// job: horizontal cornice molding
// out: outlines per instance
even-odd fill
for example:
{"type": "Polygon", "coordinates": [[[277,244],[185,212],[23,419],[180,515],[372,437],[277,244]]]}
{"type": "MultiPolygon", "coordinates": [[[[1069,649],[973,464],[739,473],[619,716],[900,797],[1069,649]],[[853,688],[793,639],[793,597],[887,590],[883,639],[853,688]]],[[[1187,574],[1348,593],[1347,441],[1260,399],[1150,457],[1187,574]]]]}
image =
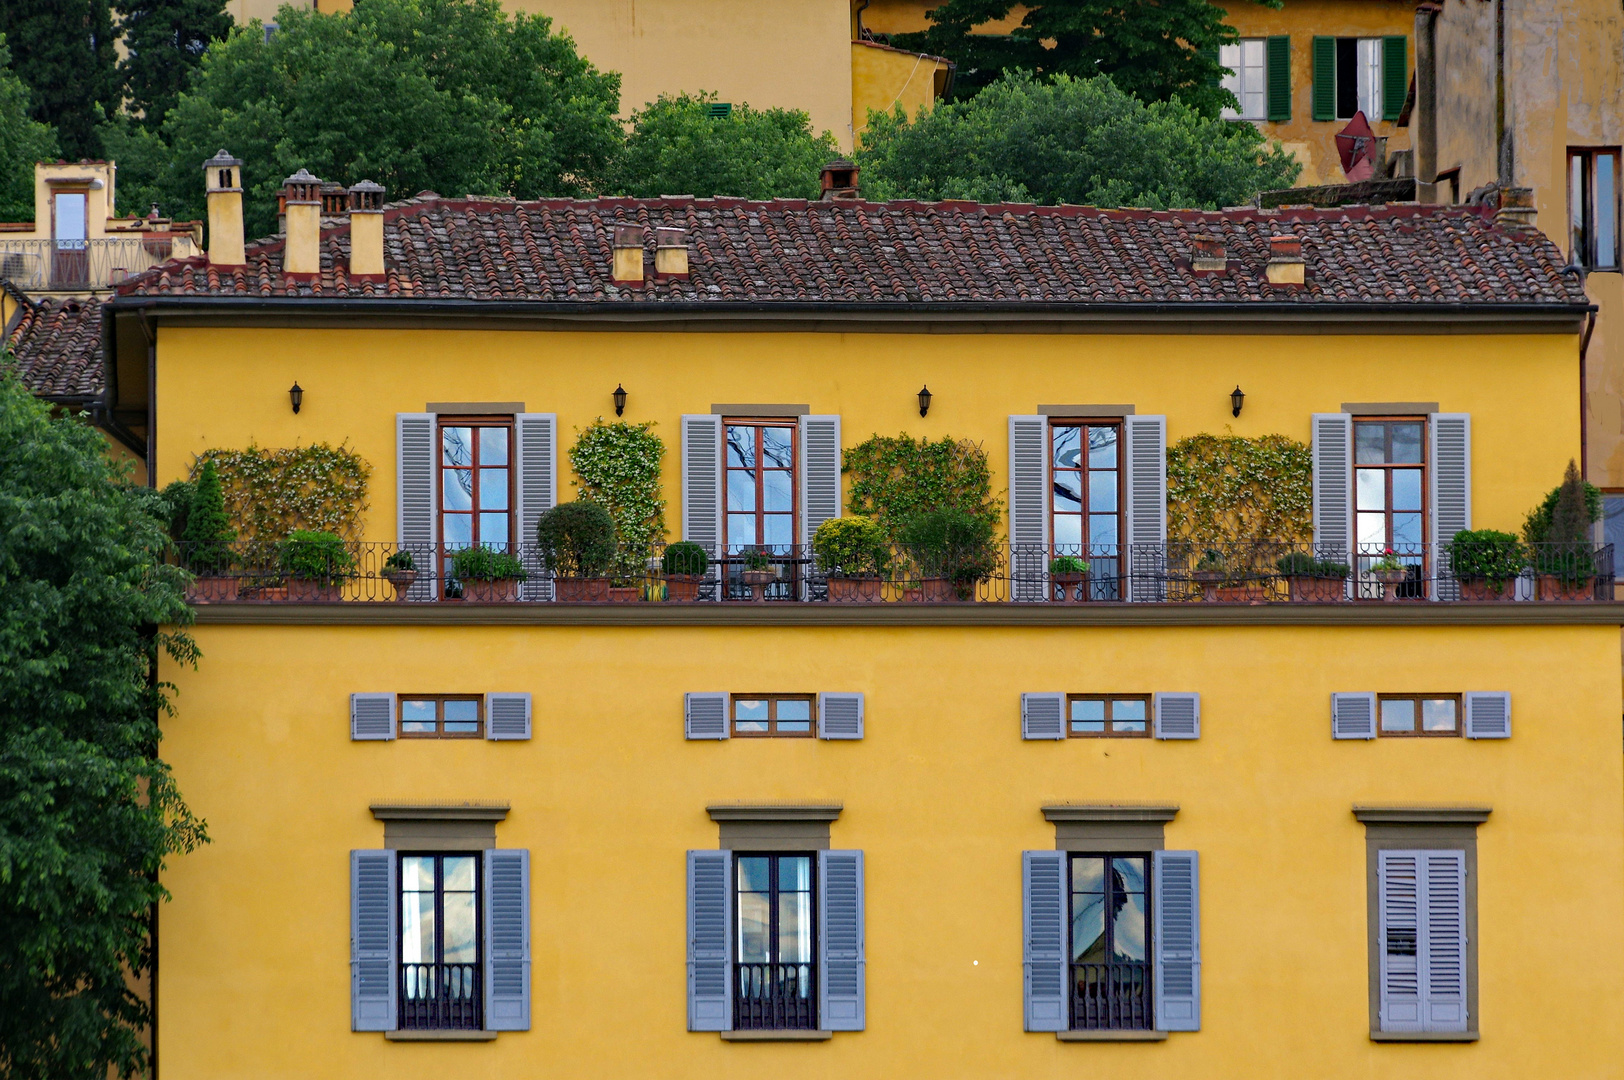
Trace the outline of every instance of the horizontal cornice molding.
{"type": "Polygon", "coordinates": [[[843,803],[727,803],[707,805],[707,812],[712,820],[718,822],[831,822],[838,819],[843,810],[843,803]]]}
{"type": "Polygon", "coordinates": [[[1429,805],[1356,805],[1351,810],[1358,821],[1367,824],[1435,826],[1440,825],[1477,825],[1486,822],[1492,811],[1490,806],[1474,805],[1433,806],[1429,805]]]}
{"type": "Polygon", "coordinates": [[[1132,822],[1169,822],[1175,817],[1179,809],[1178,804],[1075,804],[1067,803],[1042,806],[1043,816],[1051,822],[1117,823],[1132,822]]]}
{"type": "Polygon", "coordinates": [[[382,821],[500,821],[506,818],[511,808],[508,802],[468,802],[462,803],[440,802],[380,802],[371,804],[370,809],[375,819],[382,821]]]}

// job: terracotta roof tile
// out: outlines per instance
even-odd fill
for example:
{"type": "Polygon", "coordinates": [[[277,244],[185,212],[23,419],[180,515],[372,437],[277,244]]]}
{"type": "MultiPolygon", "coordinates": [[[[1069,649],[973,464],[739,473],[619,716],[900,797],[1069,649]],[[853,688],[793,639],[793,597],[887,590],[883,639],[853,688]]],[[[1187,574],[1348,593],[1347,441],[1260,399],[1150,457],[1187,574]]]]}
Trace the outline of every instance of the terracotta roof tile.
{"type": "Polygon", "coordinates": [[[48,398],[78,398],[98,395],[103,391],[104,376],[102,360],[101,303],[94,299],[40,299],[26,303],[7,340],[16,356],[22,383],[36,395],[48,398]]]}

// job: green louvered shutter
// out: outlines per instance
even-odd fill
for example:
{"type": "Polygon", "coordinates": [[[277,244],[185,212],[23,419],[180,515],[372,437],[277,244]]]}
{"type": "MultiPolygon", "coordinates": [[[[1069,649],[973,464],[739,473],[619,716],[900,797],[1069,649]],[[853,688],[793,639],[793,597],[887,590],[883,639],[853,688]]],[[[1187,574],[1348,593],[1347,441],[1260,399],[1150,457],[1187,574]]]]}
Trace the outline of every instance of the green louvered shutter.
{"type": "Polygon", "coordinates": [[[1334,121],[1336,117],[1336,38],[1326,36],[1315,36],[1312,41],[1313,79],[1312,106],[1312,119],[1316,121],[1334,121]]]}
{"type": "Polygon", "coordinates": [[[1286,35],[1270,36],[1266,43],[1267,105],[1267,119],[1272,122],[1287,122],[1291,120],[1292,106],[1292,95],[1290,65],[1290,38],[1286,35]]]}
{"type": "Polygon", "coordinates": [[[1409,75],[1407,68],[1407,38],[1401,35],[1383,37],[1382,70],[1382,119],[1395,122],[1399,117],[1408,93],[1409,75]]]}

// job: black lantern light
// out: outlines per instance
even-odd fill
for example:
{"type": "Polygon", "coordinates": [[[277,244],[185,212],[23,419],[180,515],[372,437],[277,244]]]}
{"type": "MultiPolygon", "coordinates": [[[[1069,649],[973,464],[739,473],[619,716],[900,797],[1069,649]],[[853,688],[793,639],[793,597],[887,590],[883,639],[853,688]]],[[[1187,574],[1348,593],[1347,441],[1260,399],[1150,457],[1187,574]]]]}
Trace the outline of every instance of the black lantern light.
{"type": "Polygon", "coordinates": [[[302,403],[303,390],[296,380],[289,391],[292,410],[294,414],[299,414],[302,403]]]}
{"type": "Polygon", "coordinates": [[[931,400],[932,395],[927,386],[923,386],[917,395],[920,415],[922,418],[927,415],[931,400]]]}
{"type": "Polygon", "coordinates": [[[617,383],[617,387],[612,395],[615,407],[615,414],[622,417],[627,398],[627,394],[622,385],[617,383]]]}
{"type": "Polygon", "coordinates": [[[1235,389],[1230,396],[1233,416],[1238,418],[1241,412],[1245,396],[1244,392],[1237,385],[1235,389]]]}

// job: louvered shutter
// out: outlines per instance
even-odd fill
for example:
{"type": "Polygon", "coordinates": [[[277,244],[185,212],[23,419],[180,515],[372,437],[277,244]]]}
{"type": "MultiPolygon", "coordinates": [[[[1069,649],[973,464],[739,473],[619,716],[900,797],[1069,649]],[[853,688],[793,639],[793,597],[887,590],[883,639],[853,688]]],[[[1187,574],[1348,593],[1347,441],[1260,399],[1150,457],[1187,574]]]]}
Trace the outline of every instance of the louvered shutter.
{"type": "Polygon", "coordinates": [[[527,692],[505,693],[487,693],[485,701],[486,737],[490,740],[526,740],[532,738],[532,703],[531,694],[527,692]]]}
{"type": "Polygon", "coordinates": [[[1313,36],[1312,41],[1312,120],[1317,121],[1335,121],[1336,115],[1336,38],[1327,36],[1313,36]]]}
{"type": "Polygon", "coordinates": [[[1200,695],[1196,693],[1158,693],[1153,696],[1154,714],[1154,734],[1157,739],[1198,739],[1200,735],[1200,695]]]}
{"type": "Polygon", "coordinates": [[[1464,696],[1464,737],[1475,739],[1505,739],[1511,736],[1511,695],[1507,692],[1467,692],[1464,696]]]}
{"type": "Polygon", "coordinates": [[[684,699],[685,738],[692,740],[725,739],[729,738],[729,695],[725,693],[686,693],[684,699]]]}
{"type": "Polygon", "coordinates": [[[1128,535],[1127,564],[1130,586],[1125,592],[1124,599],[1142,601],[1158,601],[1165,598],[1165,549],[1167,516],[1166,481],[1166,417],[1158,415],[1125,417],[1127,475],[1125,515],[1128,535]]]}
{"type": "MultiPolygon", "coordinates": [[[[720,416],[712,414],[684,414],[682,418],[682,515],[683,539],[702,545],[711,557],[710,577],[717,577],[722,570],[716,559],[721,554],[723,501],[722,492],[722,425],[720,416]]],[[[721,590],[717,589],[714,594],[719,598],[721,590]]]]}
{"type": "Polygon", "coordinates": [[[484,852],[486,925],[485,1028],[493,1031],[530,1030],[530,920],[528,851],[523,849],[489,849],[484,852]]]}
{"type": "Polygon", "coordinates": [[[395,980],[398,935],[397,922],[396,854],[387,850],[353,850],[351,854],[352,930],[351,953],[352,979],[352,1031],[389,1031],[397,1028],[397,1006],[395,980]]]}
{"type": "Polygon", "coordinates": [[[1403,34],[1383,37],[1382,64],[1382,120],[1397,121],[1402,113],[1404,102],[1408,94],[1409,82],[1407,47],[1407,38],[1403,34]]]}
{"type": "Polygon", "coordinates": [[[1021,693],[1022,738],[1028,740],[1057,740],[1066,738],[1065,697],[1064,693],[1021,693]]]}
{"type": "Polygon", "coordinates": [[[1037,850],[1022,852],[1024,1018],[1026,1031],[1061,1031],[1067,1029],[1068,967],[1068,910],[1066,852],[1037,850]]]}
{"type": "Polygon", "coordinates": [[[687,969],[688,1030],[693,1031],[727,1031],[732,1027],[732,965],[730,921],[732,881],[731,851],[692,850],[687,853],[687,928],[688,936],[687,969]]]}
{"type": "Polygon", "coordinates": [[[1379,986],[1380,1026],[1383,1032],[1421,1031],[1420,914],[1420,894],[1424,870],[1421,864],[1422,852],[1386,850],[1378,852],[1378,904],[1380,956],[1379,986]]]}
{"type": "Polygon", "coordinates": [[[1452,601],[1459,598],[1459,585],[1449,567],[1449,551],[1456,533],[1471,528],[1470,437],[1470,415],[1462,413],[1434,413],[1429,419],[1430,462],[1430,499],[1432,539],[1440,555],[1434,598],[1452,601]]]}
{"type": "Polygon", "coordinates": [[[351,693],[350,698],[351,740],[393,740],[396,736],[396,695],[392,693],[351,693]]]}
{"type": "Polygon", "coordinates": [[[400,549],[412,554],[418,575],[408,594],[410,600],[434,600],[438,598],[436,549],[438,541],[435,507],[436,415],[432,413],[399,413],[397,417],[397,481],[398,485],[397,540],[400,549]]]}
{"type": "Polygon", "coordinates": [[[1199,1031],[1201,1014],[1198,855],[1196,851],[1154,851],[1153,856],[1153,895],[1152,932],[1155,960],[1155,1017],[1158,1031],[1199,1031]]]}
{"type": "Polygon", "coordinates": [[[1268,37],[1266,44],[1266,83],[1267,117],[1270,122],[1290,122],[1292,111],[1292,94],[1290,64],[1290,39],[1287,34],[1268,37]]]}
{"type": "Polygon", "coordinates": [[[1377,737],[1376,724],[1377,699],[1374,693],[1361,692],[1357,693],[1332,693],[1331,698],[1332,729],[1333,739],[1373,739],[1377,737]]]}
{"type": "Polygon", "coordinates": [[[801,454],[801,543],[809,546],[818,526],[826,519],[841,517],[841,448],[840,415],[808,415],[800,417],[801,454]]]}
{"type": "Polygon", "coordinates": [[[818,737],[824,739],[862,739],[864,735],[864,693],[820,693],[818,697],[818,737]]]}
{"type": "Polygon", "coordinates": [[[819,868],[820,988],[820,1029],[828,1031],[860,1031],[865,1029],[866,966],[865,951],[863,852],[858,850],[825,850],[818,853],[819,868]]]}
{"type": "Polygon", "coordinates": [[[1048,569],[1049,537],[1049,454],[1047,417],[1040,415],[1011,415],[1009,419],[1009,518],[1011,599],[1019,601],[1040,601],[1049,599],[1048,569]]]}
{"type": "Polygon", "coordinates": [[[1434,1032],[1454,1032],[1467,1030],[1466,985],[1466,968],[1465,852],[1432,850],[1420,854],[1420,861],[1426,869],[1421,942],[1422,1010],[1423,1030],[1434,1032]]]}
{"type": "Polygon", "coordinates": [[[515,416],[517,452],[517,489],[518,553],[528,575],[521,585],[521,598],[528,600],[550,600],[553,596],[552,578],[543,567],[537,549],[537,525],[540,515],[557,504],[557,415],[550,413],[522,413],[515,416]]]}
{"type": "Polygon", "coordinates": [[[1352,540],[1352,418],[1348,413],[1312,415],[1313,519],[1314,542],[1320,558],[1344,562],[1348,561],[1352,540]]]}

